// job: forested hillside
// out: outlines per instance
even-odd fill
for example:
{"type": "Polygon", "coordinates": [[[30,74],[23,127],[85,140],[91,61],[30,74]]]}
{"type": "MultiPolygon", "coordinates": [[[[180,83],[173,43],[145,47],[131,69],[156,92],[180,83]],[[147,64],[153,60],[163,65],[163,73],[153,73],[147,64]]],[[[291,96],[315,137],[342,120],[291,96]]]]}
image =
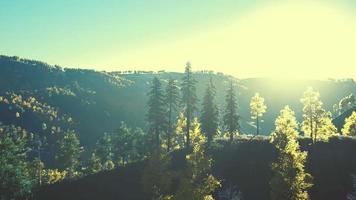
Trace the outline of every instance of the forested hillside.
{"type": "Polygon", "coordinates": [[[11,57],[0,56],[0,171],[0,199],[118,199],[192,200],[235,199],[290,199],[294,200],[354,198],[356,189],[355,160],[352,155],[355,150],[356,99],[354,95],[356,84],[353,79],[339,80],[308,80],[263,78],[243,79],[209,71],[192,71],[192,64],[187,61],[184,72],[119,71],[105,72],[52,66],[42,62],[11,57]],[[75,193],[73,189],[91,192],[75,193]]]}
{"type": "MultiPolygon", "coordinates": [[[[42,103],[50,105],[60,113],[70,116],[73,120],[73,127],[78,131],[82,143],[86,146],[93,146],[97,139],[106,132],[111,132],[119,127],[120,121],[124,121],[131,127],[139,127],[147,131],[147,125],[145,121],[147,94],[150,83],[153,77],[159,77],[165,85],[170,78],[181,81],[183,74],[176,72],[125,71],[121,72],[102,72],[49,65],[43,62],[4,56],[0,56],[0,95],[5,95],[6,92],[11,92],[24,97],[34,97],[42,103]]],[[[322,101],[326,110],[333,111],[333,105],[338,103],[340,99],[356,91],[356,83],[352,79],[346,80],[291,80],[260,78],[252,79],[236,79],[236,85],[238,108],[241,118],[242,133],[251,134],[256,130],[251,123],[249,102],[252,96],[257,92],[266,99],[267,111],[261,124],[261,134],[268,135],[274,129],[274,120],[284,105],[288,104],[295,110],[297,119],[301,119],[302,105],[299,100],[307,87],[311,86],[320,92],[322,101]]],[[[211,76],[216,88],[216,99],[219,110],[223,109],[226,92],[231,76],[209,71],[195,72],[197,83],[198,108],[201,109],[202,97],[211,76]]],[[[3,111],[0,115],[0,120],[5,123],[18,124],[22,123],[16,121],[15,112],[11,114],[3,111]]]]}

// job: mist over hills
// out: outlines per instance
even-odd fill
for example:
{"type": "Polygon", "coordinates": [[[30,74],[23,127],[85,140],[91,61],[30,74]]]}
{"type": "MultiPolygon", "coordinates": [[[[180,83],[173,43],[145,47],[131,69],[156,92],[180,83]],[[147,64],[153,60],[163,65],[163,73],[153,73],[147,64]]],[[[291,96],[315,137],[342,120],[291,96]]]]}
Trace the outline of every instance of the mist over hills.
{"type": "MultiPolygon", "coordinates": [[[[59,113],[67,115],[73,118],[73,128],[79,133],[81,141],[84,146],[91,147],[104,132],[111,132],[119,126],[120,121],[125,121],[130,127],[141,127],[144,131],[148,128],[145,120],[147,93],[151,80],[156,76],[163,80],[164,87],[170,77],[181,81],[183,73],[173,72],[139,72],[135,71],[127,72],[101,72],[92,70],[64,68],[50,65],[42,62],[5,56],[0,56],[0,96],[11,92],[24,96],[33,96],[39,101],[47,104],[57,109],[59,113]]],[[[254,134],[255,130],[250,118],[249,102],[252,96],[257,92],[266,99],[267,111],[263,118],[264,122],[261,125],[261,134],[268,135],[274,127],[275,119],[284,105],[290,105],[296,113],[297,119],[301,120],[302,105],[299,100],[306,88],[310,86],[319,91],[326,110],[332,111],[332,106],[345,96],[356,92],[356,84],[353,79],[337,80],[310,80],[288,79],[256,78],[240,79],[220,73],[206,72],[195,72],[194,76],[197,81],[197,94],[200,101],[210,77],[212,77],[217,90],[216,99],[221,114],[224,110],[225,100],[224,100],[228,82],[231,78],[235,79],[238,95],[239,113],[241,117],[242,134],[254,134]]],[[[32,127],[32,123],[25,123],[17,119],[13,110],[1,105],[0,120],[4,123],[20,125],[35,133],[38,127],[32,127]]]]}

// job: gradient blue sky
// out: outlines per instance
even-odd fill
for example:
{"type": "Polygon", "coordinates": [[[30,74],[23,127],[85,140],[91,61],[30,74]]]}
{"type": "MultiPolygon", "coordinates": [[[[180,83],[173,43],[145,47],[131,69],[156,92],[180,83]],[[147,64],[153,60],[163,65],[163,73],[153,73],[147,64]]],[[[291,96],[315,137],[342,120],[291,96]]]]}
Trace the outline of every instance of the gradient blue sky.
{"type": "MultiPolygon", "coordinates": [[[[182,71],[185,61],[190,60],[193,64],[193,69],[209,69],[225,72],[244,77],[263,76],[270,76],[289,64],[293,64],[292,60],[308,46],[299,47],[298,51],[292,50],[297,43],[292,43],[289,47],[292,53],[285,55],[286,59],[281,61],[275,54],[280,54],[282,46],[286,41],[280,42],[277,36],[272,36],[280,33],[285,24],[289,24],[287,28],[300,26],[297,30],[309,28],[301,25],[311,17],[316,23],[307,25],[324,24],[331,20],[333,24],[313,29],[316,38],[322,33],[337,29],[324,40],[336,41],[356,31],[356,22],[352,13],[356,11],[354,1],[321,1],[293,1],[271,0],[256,1],[240,0],[211,1],[203,0],[158,0],[154,1],[134,0],[34,0],[0,0],[0,54],[10,55],[39,60],[67,67],[93,68],[99,70],[113,70],[138,69],[154,70],[165,69],[169,71],[182,71]],[[283,19],[286,14],[286,21],[280,21],[276,22],[275,18],[283,19]],[[310,12],[310,8],[315,9],[315,16],[310,12]],[[304,16],[304,8],[310,16],[304,16]],[[270,70],[260,70],[265,67],[271,67],[270,70]],[[265,32],[271,35],[260,37],[265,32]],[[265,52],[276,52],[273,54],[266,54],[265,52]],[[264,41],[273,41],[265,44],[264,41]],[[262,48],[263,52],[257,52],[262,48]],[[344,23],[345,19],[350,22],[344,23]]],[[[332,63],[337,64],[339,60],[344,60],[345,70],[351,70],[351,74],[340,74],[340,77],[347,75],[355,76],[356,62],[351,62],[352,58],[342,56],[356,49],[349,46],[329,46],[337,52],[342,51],[347,52],[330,61],[318,62],[318,60],[328,55],[328,51],[312,58],[305,54],[302,59],[320,67],[326,63],[332,63]]],[[[290,41],[298,39],[301,34],[297,31],[284,33],[297,35],[284,40],[290,41]]],[[[324,49],[321,41],[316,46],[314,50],[324,49]]],[[[332,70],[320,77],[329,76],[336,73],[332,70]]],[[[311,38],[307,35],[299,40],[309,43],[305,38],[311,38]]],[[[342,42],[349,43],[347,38],[342,42]]],[[[297,76],[305,76],[302,72],[297,76]]],[[[298,65],[305,65],[301,61],[298,65]]],[[[337,67],[333,65],[327,68],[337,67]]]]}

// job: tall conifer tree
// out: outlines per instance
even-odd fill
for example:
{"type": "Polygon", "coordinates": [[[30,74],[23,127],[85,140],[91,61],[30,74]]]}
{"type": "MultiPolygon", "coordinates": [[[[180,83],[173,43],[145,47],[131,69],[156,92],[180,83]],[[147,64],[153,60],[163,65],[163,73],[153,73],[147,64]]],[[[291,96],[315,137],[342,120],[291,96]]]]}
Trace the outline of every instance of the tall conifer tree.
{"type": "Polygon", "coordinates": [[[237,103],[235,91],[233,86],[233,82],[231,79],[229,89],[227,90],[226,99],[226,104],[225,113],[223,118],[225,127],[229,133],[230,142],[234,141],[233,140],[233,137],[236,132],[239,131],[240,126],[239,123],[239,118],[240,118],[237,112],[237,103]]]}
{"type": "Polygon", "coordinates": [[[190,144],[190,129],[192,120],[195,112],[197,108],[196,109],[196,104],[198,100],[196,94],[196,88],[195,83],[196,85],[196,80],[193,78],[192,73],[191,65],[188,61],[185,68],[185,74],[182,81],[182,89],[181,87],[182,93],[182,102],[184,109],[184,114],[186,118],[186,144],[186,148],[189,148],[190,144]]]}
{"type": "Polygon", "coordinates": [[[165,130],[165,109],[164,96],[161,83],[160,81],[157,77],[153,77],[151,88],[148,94],[149,98],[148,103],[148,107],[147,120],[149,123],[150,129],[149,127],[150,132],[154,134],[154,141],[156,148],[159,148],[160,144],[160,136],[161,132],[165,130]]]}
{"type": "Polygon", "coordinates": [[[202,132],[206,135],[207,139],[207,143],[209,147],[210,145],[212,140],[215,135],[216,135],[218,127],[218,108],[215,103],[215,97],[216,93],[212,78],[210,78],[209,82],[206,89],[202,104],[201,124],[202,132]]]}
{"type": "Polygon", "coordinates": [[[179,89],[177,85],[177,81],[173,79],[169,79],[167,87],[166,86],[165,102],[168,110],[167,111],[167,116],[168,120],[166,121],[168,122],[167,129],[167,151],[170,151],[172,146],[172,142],[173,128],[173,120],[174,120],[173,116],[174,114],[173,113],[177,111],[177,108],[179,100],[179,89]]]}

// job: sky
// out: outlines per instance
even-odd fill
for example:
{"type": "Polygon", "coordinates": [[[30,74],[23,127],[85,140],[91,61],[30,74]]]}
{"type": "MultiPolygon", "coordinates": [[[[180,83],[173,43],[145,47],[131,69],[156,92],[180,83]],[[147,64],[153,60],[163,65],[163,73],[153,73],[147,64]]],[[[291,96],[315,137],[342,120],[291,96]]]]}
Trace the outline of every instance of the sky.
{"type": "Polygon", "coordinates": [[[346,0],[228,0],[221,1],[215,0],[156,0],[152,1],[138,0],[72,0],[68,1],[56,0],[0,0],[0,54],[44,61],[50,64],[57,64],[63,67],[75,67],[109,71],[130,70],[152,70],[183,71],[186,62],[190,61],[194,70],[213,70],[243,78],[256,77],[339,78],[356,78],[356,1],[346,0]]]}

